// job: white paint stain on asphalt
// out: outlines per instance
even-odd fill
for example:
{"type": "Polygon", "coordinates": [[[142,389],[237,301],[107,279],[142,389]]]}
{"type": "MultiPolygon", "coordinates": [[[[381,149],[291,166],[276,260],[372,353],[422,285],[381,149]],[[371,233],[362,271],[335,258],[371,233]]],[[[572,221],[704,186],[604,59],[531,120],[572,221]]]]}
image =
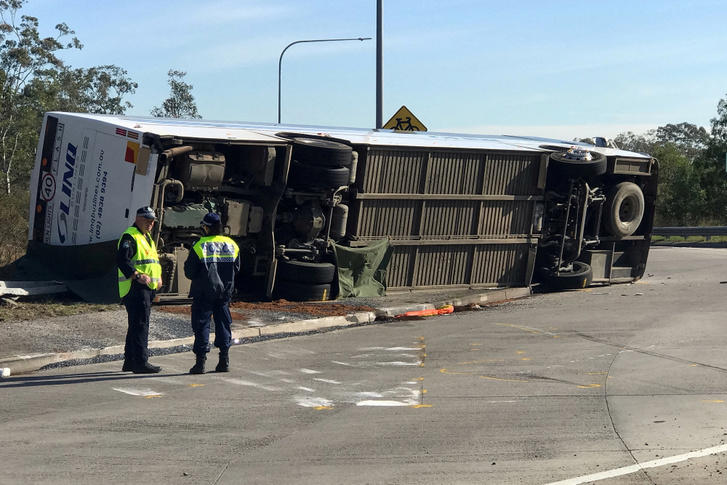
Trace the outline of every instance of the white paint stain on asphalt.
{"type": "Polygon", "coordinates": [[[329,407],[333,405],[333,402],[327,399],[319,397],[305,396],[295,396],[294,398],[296,402],[299,406],[308,407],[329,407]]]}
{"type": "Polygon", "coordinates": [[[304,368],[300,369],[300,372],[306,374],[320,374],[320,372],[315,370],[304,368]]]}
{"type": "Polygon", "coordinates": [[[315,392],[315,390],[314,389],[303,386],[297,386],[297,388],[295,389],[302,390],[308,392],[315,392]]]}
{"type": "Polygon", "coordinates": [[[129,388],[112,388],[113,390],[130,395],[137,396],[147,397],[148,396],[160,396],[164,394],[148,388],[141,389],[129,388]]]}
{"type": "Polygon", "coordinates": [[[550,483],[547,485],[577,485],[617,477],[635,473],[645,469],[659,467],[689,460],[689,459],[718,454],[727,451],[727,445],[720,445],[688,453],[658,459],[623,467],[592,474],[550,483]]]}
{"type": "Polygon", "coordinates": [[[334,380],[330,379],[318,378],[313,378],[314,381],[317,381],[325,383],[337,385],[341,384],[341,382],[334,380]]]}
{"type": "Polygon", "coordinates": [[[356,406],[379,406],[383,407],[404,406],[409,406],[417,403],[412,403],[396,401],[388,400],[366,400],[362,401],[356,403],[356,406]]]}
{"type": "Polygon", "coordinates": [[[253,387],[261,389],[268,391],[280,391],[280,389],[276,387],[272,386],[268,386],[250,381],[238,379],[222,379],[226,382],[237,385],[244,386],[253,387]]]}
{"type": "Polygon", "coordinates": [[[377,362],[376,365],[385,366],[417,366],[421,364],[421,361],[411,362],[395,361],[391,361],[389,362],[377,362]]]}

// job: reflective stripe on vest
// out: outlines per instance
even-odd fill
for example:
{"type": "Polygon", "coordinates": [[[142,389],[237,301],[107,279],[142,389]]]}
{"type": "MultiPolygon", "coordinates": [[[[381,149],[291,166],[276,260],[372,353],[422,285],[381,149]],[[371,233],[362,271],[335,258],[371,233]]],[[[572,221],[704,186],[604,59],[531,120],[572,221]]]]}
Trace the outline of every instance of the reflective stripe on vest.
{"type": "MultiPolygon", "coordinates": [[[[131,226],[123,233],[130,235],[135,241],[137,248],[136,252],[131,259],[131,263],[135,268],[138,273],[148,275],[151,281],[147,286],[153,290],[159,288],[161,281],[161,267],[159,263],[157,251],[153,240],[146,238],[135,226],[131,226]]],[[[124,276],[122,272],[118,270],[119,293],[121,298],[128,294],[131,288],[131,279],[124,276]]],[[[117,248],[119,248],[123,234],[117,244],[117,248]]]]}
{"type": "Polygon", "coordinates": [[[193,249],[200,260],[205,263],[222,262],[233,262],[238,257],[239,251],[239,247],[233,240],[228,237],[220,235],[202,237],[193,247],[193,249]]]}

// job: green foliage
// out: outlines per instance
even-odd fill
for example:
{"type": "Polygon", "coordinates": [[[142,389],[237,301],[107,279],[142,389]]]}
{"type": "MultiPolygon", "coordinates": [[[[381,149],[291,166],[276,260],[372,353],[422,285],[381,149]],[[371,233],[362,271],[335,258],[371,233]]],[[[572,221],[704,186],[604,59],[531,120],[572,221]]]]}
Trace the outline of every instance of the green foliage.
{"type": "Polygon", "coordinates": [[[170,97],[164,100],[161,107],[155,107],[151,110],[151,114],[156,117],[179,118],[187,118],[198,119],[202,117],[198,112],[192,93],[193,85],[183,82],[186,72],[171,69],[167,72],[169,77],[168,82],[170,89],[170,97]]]}
{"type": "Polygon", "coordinates": [[[698,174],[694,166],[682,149],[673,143],[657,144],[651,154],[659,161],[659,182],[656,212],[656,225],[671,225],[682,226],[697,225],[700,221],[705,203],[705,194],[701,187],[698,174]]]}
{"type": "Polygon", "coordinates": [[[43,113],[54,110],[120,114],[132,105],[123,98],[135,91],[137,84],[128,78],[125,69],[112,65],[75,69],[65,64],[60,56],[67,49],[82,49],[82,43],[74,36],[74,32],[64,23],[56,24],[54,37],[40,37],[38,18],[19,14],[26,0],[0,0],[0,171],[4,176],[3,191],[9,195],[14,189],[23,193],[27,188],[43,113]]]}
{"type": "Polygon", "coordinates": [[[629,132],[619,134],[614,140],[620,148],[652,155],[659,161],[659,176],[658,195],[656,203],[656,225],[671,226],[683,226],[721,223],[727,220],[714,203],[723,195],[727,196],[727,187],[719,181],[723,178],[724,167],[718,174],[715,166],[705,158],[710,149],[712,138],[705,128],[688,123],[681,123],[664,125],[640,135],[629,132]]]}
{"type": "Polygon", "coordinates": [[[22,196],[8,195],[0,192],[0,227],[5,228],[0,233],[0,267],[4,266],[14,261],[24,254],[26,249],[28,229],[28,201],[27,192],[22,196]]]}

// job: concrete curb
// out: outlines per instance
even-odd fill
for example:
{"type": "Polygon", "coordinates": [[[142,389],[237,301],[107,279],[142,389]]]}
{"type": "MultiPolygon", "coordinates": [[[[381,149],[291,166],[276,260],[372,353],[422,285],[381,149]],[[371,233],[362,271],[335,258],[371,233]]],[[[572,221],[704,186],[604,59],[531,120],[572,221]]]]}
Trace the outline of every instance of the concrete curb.
{"type": "MultiPolygon", "coordinates": [[[[434,303],[420,304],[414,303],[406,305],[379,308],[374,312],[359,312],[346,315],[303,320],[235,330],[231,333],[233,340],[237,339],[280,336],[293,336],[328,328],[349,326],[373,322],[380,319],[390,319],[397,315],[410,311],[438,308],[445,305],[453,305],[456,311],[467,310],[471,305],[490,304],[531,296],[531,289],[526,287],[491,290],[461,298],[445,300],[434,303]]],[[[91,359],[100,356],[124,354],[124,345],[116,345],[99,349],[84,349],[70,352],[37,354],[1,359],[0,368],[2,377],[29,373],[51,364],[73,360],[91,359]]],[[[175,339],[150,341],[148,348],[171,348],[185,345],[191,347],[194,341],[194,336],[175,339]]]]}
{"type": "Polygon", "coordinates": [[[529,297],[531,294],[531,287],[523,287],[519,288],[512,288],[492,290],[459,298],[446,299],[435,303],[423,304],[413,304],[379,308],[375,311],[377,319],[391,318],[409,311],[425,310],[438,308],[447,305],[451,305],[455,307],[455,311],[462,311],[473,305],[491,304],[514,299],[529,297]]]}

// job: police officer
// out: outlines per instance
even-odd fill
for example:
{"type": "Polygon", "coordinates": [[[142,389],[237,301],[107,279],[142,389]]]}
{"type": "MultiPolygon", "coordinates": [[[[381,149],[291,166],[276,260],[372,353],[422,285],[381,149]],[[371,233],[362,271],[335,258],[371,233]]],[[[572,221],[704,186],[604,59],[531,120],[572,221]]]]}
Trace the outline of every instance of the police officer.
{"type": "Polygon", "coordinates": [[[155,245],[150,233],[156,219],[155,212],[151,207],[146,206],[137,210],[134,224],[123,233],[117,244],[117,258],[119,293],[126,308],[128,319],[128,329],[126,337],[124,362],[122,370],[137,373],[158,373],[162,368],[148,363],[148,342],[149,322],[151,307],[156,291],[162,285],[161,268],[155,245]]]}
{"type": "Polygon", "coordinates": [[[192,374],[203,374],[206,357],[209,350],[210,319],[214,317],[215,327],[215,336],[214,345],[219,348],[219,360],[215,372],[229,372],[229,349],[231,342],[231,316],[229,310],[229,303],[234,291],[235,278],[240,269],[239,247],[231,238],[224,236],[219,215],[215,213],[207,213],[200,223],[204,234],[193,246],[184,264],[185,275],[191,280],[190,295],[193,299],[191,310],[192,327],[195,335],[193,348],[196,358],[196,364],[188,371],[192,374]]]}

